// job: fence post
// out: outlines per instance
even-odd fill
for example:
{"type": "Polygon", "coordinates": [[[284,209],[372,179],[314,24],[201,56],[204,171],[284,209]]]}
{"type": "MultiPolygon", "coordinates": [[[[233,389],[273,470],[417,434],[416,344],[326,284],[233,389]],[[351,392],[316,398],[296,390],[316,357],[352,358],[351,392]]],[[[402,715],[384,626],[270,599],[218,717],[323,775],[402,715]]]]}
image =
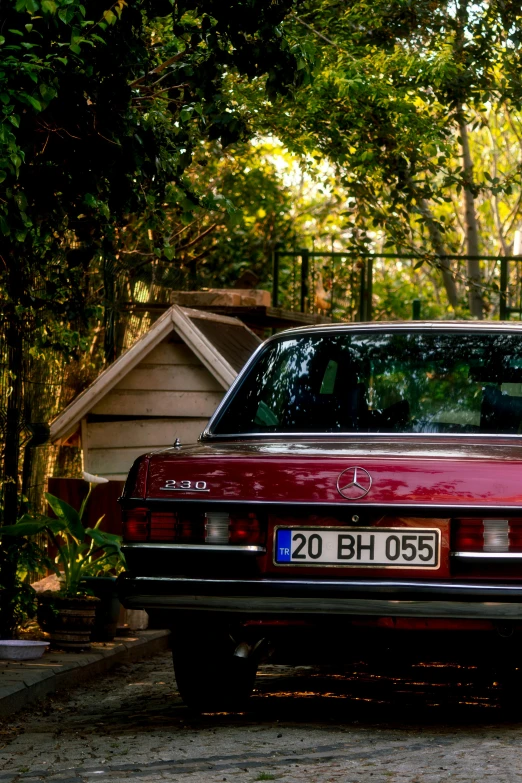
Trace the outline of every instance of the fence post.
{"type": "Polygon", "coordinates": [[[373,258],[369,257],[367,263],[367,282],[366,301],[366,305],[365,320],[370,321],[372,320],[372,306],[373,284],[373,258]]]}
{"type": "Polygon", "coordinates": [[[414,299],[412,302],[412,320],[420,320],[421,318],[421,300],[419,299],[414,299]]]}
{"type": "Polygon", "coordinates": [[[508,260],[505,256],[500,259],[500,292],[499,315],[499,319],[503,321],[508,319],[507,302],[508,265],[508,260]]]}
{"type": "Polygon", "coordinates": [[[272,250],[272,268],[273,272],[272,291],[272,307],[277,308],[279,305],[279,265],[280,255],[277,247],[272,250]]]}
{"type": "Polygon", "coordinates": [[[307,301],[309,304],[309,287],[308,283],[310,258],[308,249],[302,248],[300,252],[302,264],[301,265],[301,285],[300,308],[300,312],[306,312],[307,301]]]}
{"type": "Polygon", "coordinates": [[[365,309],[366,287],[366,282],[365,277],[366,266],[364,260],[360,266],[360,281],[359,300],[358,321],[364,321],[365,319],[366,307],[365,309]]]}

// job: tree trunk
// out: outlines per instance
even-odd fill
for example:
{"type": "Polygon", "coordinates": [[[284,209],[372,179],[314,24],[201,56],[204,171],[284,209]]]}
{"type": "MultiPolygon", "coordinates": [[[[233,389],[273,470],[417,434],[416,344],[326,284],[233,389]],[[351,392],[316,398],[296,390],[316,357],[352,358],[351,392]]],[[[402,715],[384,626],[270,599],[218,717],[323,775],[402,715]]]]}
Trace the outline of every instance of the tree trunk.
{"type": "Polygon", "coordinates": [[[23,392],[22,385],[23,351],[22,330],[20,325],[15,318],[11,318],[7,331],[8,372],[11,388],[7,401],[5,437],[3,472],[4,488],[3,496],[4,504],[3,524],[15,524],[18,511],[18,480],[20,449],[20,432],[23,392]]]}
{"type": "MultiPolygon", "coordinates": [[[[19,476],[20,440],[23,404],[23,326],[17,315],[15,305],[19,300],[18,296],[22,278],[17,264],[6,254],[7,262],[10,266],[8,277],[9,294],[11,299],[10,305],[6,307],[3,316],[7,347],[7,377],[11,388],[6,404],[5,438],[2,471],[3,490],[2,495],[3,505],[2,524],[15,524],[18,516],[19,490],[18,482],[19,476]]],[[[17,556],[16,543],[14,539],[7,540],[0,545],[0,629],[0,638],[11,638],[15,629],[14,607],[15,603],[17,556]]]]}
{"type": "Polygon", "coordinates": [[[473,170],[473,162],[471,156],[467,126],[461,106],[458,113],[458,123],[461,141],[462,155],[464,174],[464,219],[466,231],[466,243],[467,255],[475,258],[469,258],[467,264],[469,291],[469,304],[471,315],[476,318],[482,319],[484,306],[481,286],[482,280],[479,260],[476,258],[479,254],[479,229],[475,206],[473,170]]]}
{"type": "Polygon", "coordinates": [[[423,197],[420,201],[420,208],[425,217],[428,230],[433,248],[438,258],[438,262],[442,275],[444,285],[448,301],[452,308],[456,309],[458,302],[458,295],[455,280],[451,268],[450,261],[445,254],[445,248],[443,239],[439,227],[434,219],[428,203],[423,197]]]}

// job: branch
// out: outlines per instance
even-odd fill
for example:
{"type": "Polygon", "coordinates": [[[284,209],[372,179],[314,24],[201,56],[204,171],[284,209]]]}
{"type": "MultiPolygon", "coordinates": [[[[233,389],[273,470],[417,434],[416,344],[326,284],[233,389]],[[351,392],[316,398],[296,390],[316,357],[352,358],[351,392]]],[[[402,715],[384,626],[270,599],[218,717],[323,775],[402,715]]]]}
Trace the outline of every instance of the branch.
{"type": "Polygon", "coordinates": [[[216,228],[219,225],[218,224],[212,224],[209,228],[204,231],[198,236],[187,244],[176,249],[179,252],[184,251],[197,243],[216,228]]]}
{"type": "Polygon", "coordinates": [[[132,100],[135,101],[141,100],[152,99],[170,90],[175,89],[180,89],[188,85],[188,83],[182,83],[184,84],[175,85],[162,89],[155,93],[138,96],[133,97],[132,100]]]}
{"type": "Polygon", "coordinates": [[[128,87],[135,87],[149,77],[156,74],[161,72],[170,65],[180,60],[184,55],[192,53],[195,49],[195,47],[193,47],[184,50],[169,58],[146,74],[130,83],[128,87]]]}
{"type": "Polygon", "coordinates": [[[317,36],[336,48],[341,49],[339,45],[311,26],[300,17],[294,14],[291,14],[291,17],[295,19],[299,23],[304,26],[317,36]]]}

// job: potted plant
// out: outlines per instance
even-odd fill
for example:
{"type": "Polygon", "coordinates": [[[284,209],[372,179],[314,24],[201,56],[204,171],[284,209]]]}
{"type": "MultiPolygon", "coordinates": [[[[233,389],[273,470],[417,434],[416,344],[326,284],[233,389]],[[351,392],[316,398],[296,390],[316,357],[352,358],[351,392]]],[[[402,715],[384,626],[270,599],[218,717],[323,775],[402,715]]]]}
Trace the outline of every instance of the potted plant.
{"type": "Polygon", "coordinates": [[[30,537],[44,534],[49,544],[56,550],[54,569],[59,579],[60,590],[56,592],[44,592],[39,595],[38,620],[42,627],[50,633],[52,646],[70,650],[84,650],[90,647],[90,634],[95,621],[95,611],[99,598],[94,596],[84,578],[97,574],[106,563],[114,564],[123,562],[120,537],[98,529],[104,516],[99,519],[94,527],[84,527],[83,518],[88,501],[94,486],[108,480],[85,473],[84,477],[89,483],[89,489],[78,511],[66,502],[49,493],[44,493],[49,505],[56,516],[52,518],[46,515],[35,517],[25,514],[15,525],[2,527],[1,532],[2,536],[30,537]]]}
{"type": "Polygon", "coordinates": [[[82,579],[80,585],[85,590],[100,599],[96,606],[95,621],[91,634],[92,641],[111,641],[115,638],[121,607],[116,587],[116,577],[123,569],[123,561],[120,553],[116,552],[102,560],[99,558],[93,562],[92,567],[82,579]]]}

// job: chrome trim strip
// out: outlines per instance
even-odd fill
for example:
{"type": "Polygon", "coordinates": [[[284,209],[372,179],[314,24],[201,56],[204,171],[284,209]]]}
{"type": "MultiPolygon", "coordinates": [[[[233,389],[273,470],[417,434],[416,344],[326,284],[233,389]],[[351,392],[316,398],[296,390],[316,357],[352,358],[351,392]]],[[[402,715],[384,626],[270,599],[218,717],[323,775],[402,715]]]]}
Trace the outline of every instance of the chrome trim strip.
{"type": "Polygon", "coordinates": [[[504,560],[509,559],[522,561],[522,553],[504,552],[495,553],[485,552],[451,552],[451,557],[459,559],[474,559],[497,560],[504,560]]]}
{"type": "Polygon", "coordinates": [[[485,321],[481,322],[473,321],[395,321],[391,322],[383,321],[373,321],[369,322],[342,322],[323,324],[304,325],[287,329],[267,339],[265,344],[274,340],[288,337],[293,334],[304,334],[333,331],[337,330],[345,332],[372,331],[406,331],[410,332],[435,331],[457,332],[468,331],[522,332],[522,327],[520,323],[513,322],[485,321]]]}
{"type": "Polygon", "coordinates": [[[266,548],[262,546],[246,545],[229,545],[207,544],[185,544],[142,542],[128,543],[122,544],[122,549],[142,549],[181,550],[204,551],[208,552],[213,551],[240,552],[245,553],[262,554],[266,553],[266,548]]]}
{"type": "Polygon", "coordinates": [[[238,440],[255,438],[260,439],[272,440],[280,438],[316,438],[320,437],[326,440],[330,438],[378,438],[382,440],[388,436],[395,439],[408,438],[417,439],[421,437],[428,439],[434,438],[438,439],[442,438],[459,440],[463,438],[488,439],[518,439],[522,441],[522,435],[486,433],[427,433],[417,432],[394,433],[372,432],[334,432],[330,433],[320,432],[285,432],[269,433],[265,432],[227,434],[216,435],[209,433],[205,440],[217,441],[234,439],[238,440]]]}
{"type": "Polygon", "coordinates": [[[512,593],[522,595],[522,584],[484,584],[456,582],[388,580],[377,579],[369,580],[360,579],[356,580],[332,580],[310,579],[260,579],[256,580],[234,579],[219,579],[166,576],[139,576],[131,578],[132,583],[151,582],[168,583],[205,584],[217,586],[224,585],[239,585],[244,587],[261,586],[265,585],[279,587],[338,587],[353,588],[361,591],[365,589],[379,590],[383,592],[387,590],[394,590],[398,592],[406,592],[414,590],[433,592],[440,592],[444,591],[472,595],[486,592],[492,596],[512,593]]]}
{"type": "MultiPolygon", "coordinates": [[[[522,500],[519,506],[506,506],[479,504],[472,505],[412,503],[399,502],[395,503],[358,503],[358,501],[319,501],[253,500],[220,499],[210,498],[204,502],[215,504],[242,505],[269,505],[275,507],[287,506],[306,507],[318,507],[334,509],[349,509],[353,513],[354,509],[361,511],[367,508],[391,509],[395,510],[404,508],[417,509],[427,513],[432,509],[448,509],[456,511],[467,510],[482,510],[486,513],[493,512],[497,515],[503,511],[515,511],[522,512],[522,500]]],[[[128,503],[138,503],[142,504],[155,503],[166,503],[160,498],[123,498],[124,505],[128,503]]],[[[196,503],[195,499],[178,498],[175,503],[196,503]]]]}
{"type": "Polygon", "coordinates": [[[221,611],[250,614],[257,613],[285,614],[352,615],[432,618],[484,619],[493,620],[522,620],[522,603],[481,603],[442,601],[404,601],[377,599],[340,598],[336,599],[320,598],[293,598],[236,596],[238,597],[208,596],[144,596],[136,595],[125,599],[125,605],[131,608],[164,608],[198,611],[221,611]]]}

